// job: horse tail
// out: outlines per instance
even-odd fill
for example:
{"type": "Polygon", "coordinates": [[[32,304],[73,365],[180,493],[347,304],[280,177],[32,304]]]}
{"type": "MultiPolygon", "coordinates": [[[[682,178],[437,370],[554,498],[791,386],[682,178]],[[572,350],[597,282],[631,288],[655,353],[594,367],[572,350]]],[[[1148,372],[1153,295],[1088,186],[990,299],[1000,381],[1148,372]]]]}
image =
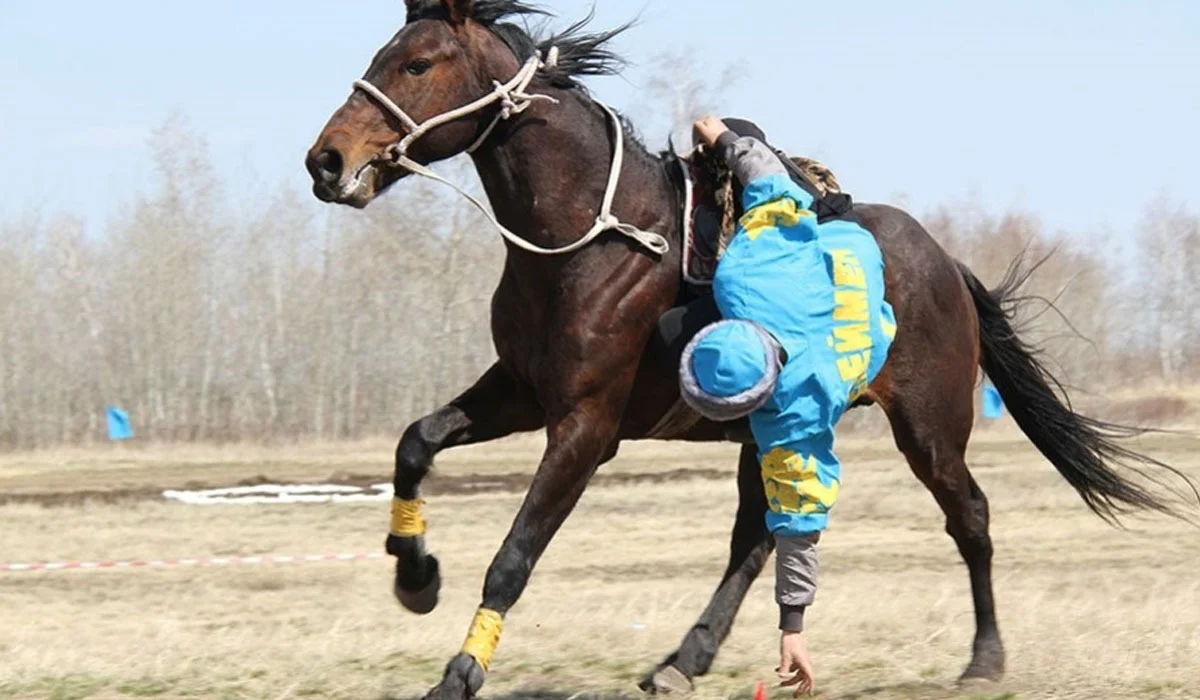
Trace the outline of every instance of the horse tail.
{"type": "Polygon", "coordinates": [[[1013,327],[1017,312],[1031,298],[1020,295],[1020,289],[1033,271],[1022,271],[1019,258],[996,289],[988,291],[968,268],[959,262],[960,271],[973,299],[980,323],[981,367],[994,384],[1019,428],[1075,489],[1093,512],[1116,526],[1119,516],[1135,510],[1154,511],[1186,519],[1169,500],[1148,487],[1149,483],[1163,488],[1182,499],[1200,501],[1200,491],[1189,477],[1169,465],[1122,445],[1120,441],[1156,431],[1100,421],[1073,411],[1062,385],[1044,365],[1041,348],[1025,342],[1013,327]],[[1184,481],[1184,489],[1164,483],[1164,471],[1184,481]],[[1147,485],[1130,479],[1117,469],[1137,474],[1147,485]]]}

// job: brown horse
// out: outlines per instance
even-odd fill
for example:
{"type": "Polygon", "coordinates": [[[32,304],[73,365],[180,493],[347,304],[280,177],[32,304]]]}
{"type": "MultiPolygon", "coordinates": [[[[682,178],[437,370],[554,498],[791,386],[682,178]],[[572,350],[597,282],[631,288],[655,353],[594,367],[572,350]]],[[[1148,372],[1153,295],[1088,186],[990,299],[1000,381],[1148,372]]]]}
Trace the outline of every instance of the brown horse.
{"type": "MultiPolygon", "coordinates": [[[[540,42],[507,20],[537,11],[515,0],[409,0],[407,24],[375,57],[360,86],[330,120],[307,156],[317,198],[362,207],[420,165],[470,151],[499,222],[512,232],[503,273],[491,307],[497,362],[465,394],[408,427],[395,452],[395,488],[400,510],[386,549],[398,559],[394,593],[409,610],[425,614],[436,605],[440,582],[437,560],[427,552],[418,499],[419,486],[440,450],[545,428],[549,441],[526,498],[486,575],[481,606],[463,651],[452,659],[431,698],[469,698],[481,688],[503,617],[523,592],[534,566],[577,502],[598,466],[613,458],[621,441],[647,438],[706,441],[744,438],[746,427],[664,419],[678,410],[678,375],[664,369],[647,348],[661,316],[684,298],[680,277],[681,175],[674,157],[652,155],[627,133],[612,213],[645,231],[658,232],[672,243],[661,256],[612,229],[566,255],[541,255],[525,248],[568,246],[597,224],[619,133],[611,115],[578,82],[578,76],[614,73],[620,61],[605,46],[618,31],[585,35],[582,23],[540,42]],[[522,85],[509,81],[531,65],[540,70],[522,85]],[[522,91],[555,99],[530,100],[522,91]]],[[[885,367],[867,396],[885,410],[901,453],[945,513],[946,527],[968,566],[976,616],[973,655],[964,677],[998,678],[1005,666],[994,608],[987,501],[963,461],[974,418],[974,392],[980,367],[991,377],[1022,430],[1099,515],[1110,518],[1128,508],[1169,509],[1162,500],[1112,469],[1114,462],[1158,464],[1117,445],[1112,427],[1077,415],[1056,396],[1052,378],[1010,326],[1012,284],[988,293],[968,270],[953,261],[912,217],[887,205],[858,205],[855,211],[885,252],[887,297],[896,311],[900,330],[885,367]]],[[[645,681],[647,690],[689,683],[708,671],[746,593],[772,552],[772,540],[764,525],[765,502],[754,445],[744,444],[738,469],[739,503],[727,569],[705,611],[676,650],[645,681]]]]}

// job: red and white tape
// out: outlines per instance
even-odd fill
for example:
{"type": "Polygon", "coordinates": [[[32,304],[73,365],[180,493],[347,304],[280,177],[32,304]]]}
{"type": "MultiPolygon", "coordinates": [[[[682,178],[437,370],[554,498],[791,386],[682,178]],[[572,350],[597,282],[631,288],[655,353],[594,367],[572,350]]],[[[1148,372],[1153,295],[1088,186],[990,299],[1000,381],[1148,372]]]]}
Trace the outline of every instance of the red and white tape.
{"type": "Polygon", "coordinates": [[[214,567],[241,566],[263,564],[287,564],[341,561],[382,560],[386,555],[382,553],[348,553],[344,554],[279,555],[263,555],[236,557],[213,557],[112,561],[69,561],[20,563],[22,562],[0,562],[0,572],[26,572],[72,570],[96,570],[189,567],[214,567]]]}

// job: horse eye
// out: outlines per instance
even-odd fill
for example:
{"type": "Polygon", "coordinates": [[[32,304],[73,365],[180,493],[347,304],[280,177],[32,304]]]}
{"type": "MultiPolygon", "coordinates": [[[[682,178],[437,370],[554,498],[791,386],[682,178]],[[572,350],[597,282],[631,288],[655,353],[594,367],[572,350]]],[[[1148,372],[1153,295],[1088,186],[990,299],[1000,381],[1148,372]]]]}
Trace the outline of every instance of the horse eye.
{"type": "Polygon", "coordinates": [[[432,67],[432,63],[426,59],[416,59],[408,64],[405,68],[406,72],[412,75],[417,76],[423,75],[432,67]]]}

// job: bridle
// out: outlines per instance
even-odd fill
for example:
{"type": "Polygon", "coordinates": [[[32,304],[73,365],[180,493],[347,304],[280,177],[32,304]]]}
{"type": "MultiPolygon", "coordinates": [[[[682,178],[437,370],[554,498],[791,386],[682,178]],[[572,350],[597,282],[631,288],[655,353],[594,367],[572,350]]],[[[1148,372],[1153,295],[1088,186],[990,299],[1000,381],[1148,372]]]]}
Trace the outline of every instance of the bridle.
{"type": "Polygon", "coordinates": [[[546,95],[530,95],[525,92],[536,74],[542,67],[553,67],[557,62],[557,48],[553,48],[544,62],[539,55],[528,60],[508,83],[493,82],[494,88],[491,93],[462,107],[435,116],[419,124],[382,91],[367,80],[357,80],[352,84],[355,88],[363,91],[394,116],[404,125],[408,133],[388,149],[388,154],[396,163],[407,156],[407,152],[412,143],[434,129],[445,124],[481,111],[497,101],[501,102],[501,109],[490,124],[471,146],[466,149],[467,154],[473,153],[484,143],[500,122],[522,112],[537,99],[556,104],[558,100],[546,95]]]}
{"type": "Polygon", "coordinates": [[[600,101],[595,101],[605,112],[614,130],[615,149],[604,198],[599,214],[591,229],[575,242],[561,248],[543,248],[527,241],[503,226],[483,203],[460,187],[408,157],[408,149],[419,139],[438,127],[484,110],[498,102],[500,107],[494,119],[465,152],[473,153],[483,145],[501,122],[520,114],[536,101],[558,104],[557,100],[550,96],[526,92],[539,71],[557,65],[558,47],[552,47],[545,56],[535,55],[526,62],[512,79],[505,83],[494,81],[492,92],[466,105],[440,114],[418,123],[381,90],[366,80],[356,80],[352,86],[374,100],[377,105],[400,121],[408,132],[384,153],[393,165],[450,186],[480,210],[508,242],[528,252],[544,255],[566,254],[583,248],[606,231],[612,230],[628,237],[656,255],[665,255],[669,250],[669,241],[660,234],[643,230],[619,220],[611,211],[620,177],[624,154],[624,133],[619,119],[612,109],[600,101]]]}

